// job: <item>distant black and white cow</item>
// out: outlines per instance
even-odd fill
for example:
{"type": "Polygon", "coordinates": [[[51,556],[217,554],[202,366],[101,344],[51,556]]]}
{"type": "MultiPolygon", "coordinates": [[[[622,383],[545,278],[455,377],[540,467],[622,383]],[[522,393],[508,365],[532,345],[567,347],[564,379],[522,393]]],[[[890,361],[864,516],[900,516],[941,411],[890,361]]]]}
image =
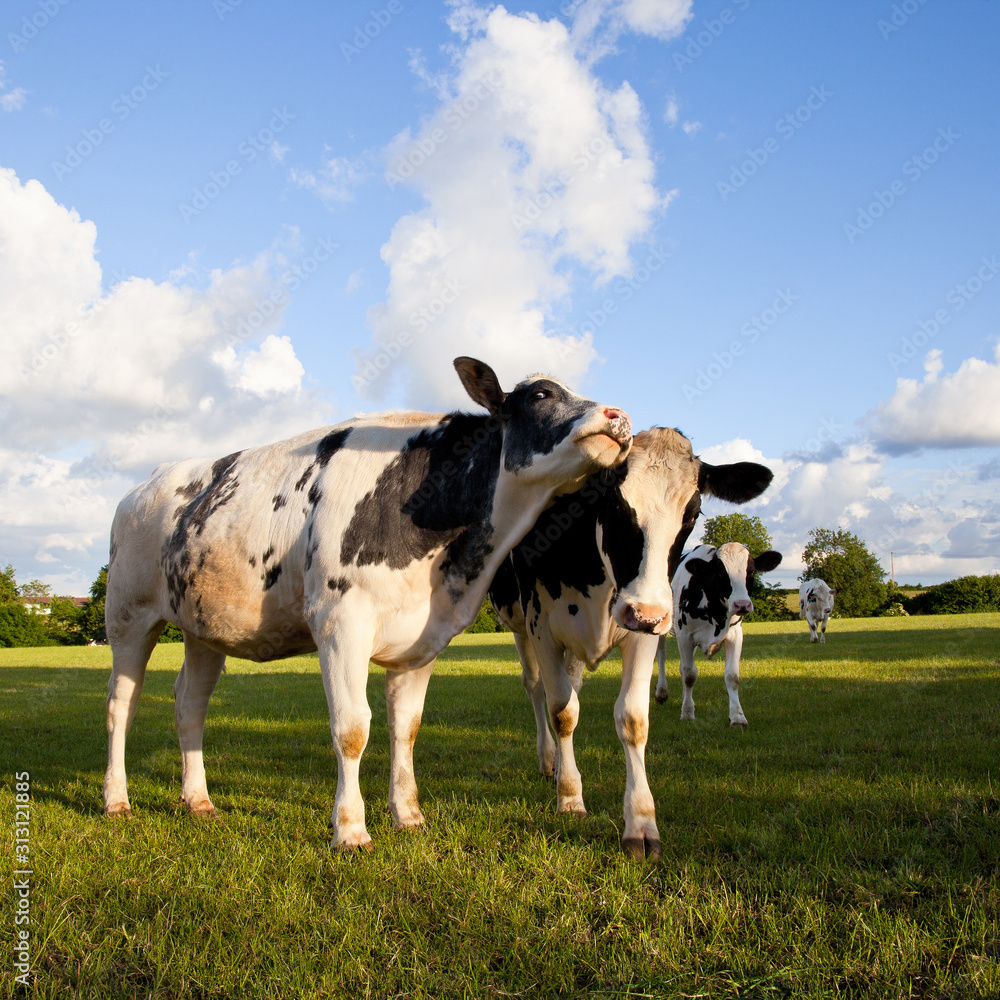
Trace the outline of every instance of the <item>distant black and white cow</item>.
{"type": "Polygon", "coordinates": [[[799,592],[800,617],[806,619],[809,626],[811,642],[825,643],[825,637],[827,622],[833,610],[836,590],[829,587],[822,579],[812,579],[801,584],[799,592]]]}
{"type": "MultiPolygon", "coordinates": [[[[693,689],[697,678],[696,647],[711,657],[721,645],[725,647],[725,682],[729,695],[729,716],[731,725],[748,725],[739,698],[739,667],[743,641],[742,618],[753,611],[750,589],[755,574],[774,570],[781,562],[781,553],[769,550],[753,558],[746,546],[736,542],[728,542],[718,547],[700,545],[682,558],[672,580],[675,604],[674,629],[678,647],[683,688],[681,720],[695,720],[693,689]]],[[[656,655],[659,676],[655,694],[657,702],[665,702],[668,692],[665,665],[667,636],[659,639],[656,655]]]]}
{"type": "Polygon", "coordinates": [[[165,622],[175,622],[184,631],[185,659],[175,686],[175,709],[183,763],[182,798],[193,814],[213,814],[202,759],[202,738],[208,702],[228,654],[264,662],[318,649],[339,773],[332,822],[337,847],[370,846],[358,776],[372,715],[365,695],[370,659],[386,667],[386,697],[390,738],[389,805],[398,828],[423,823],[411,759],[434,658],[451,638],[473,621],[497,567],[559,490],[576,489],[596,470],[622,463],[633,442],[628,414],[577,395],[555,379],[533,375],[505,394],[489,365],[459,357],[454,364],[469,395],[491,415],[387,413],[364,417],[212,461],[186,461],[161,467],[123,499],[113,521],[105,621],[114,656],[107,710],[109,761],[104,787],[105,810],[110,815],[130,813],[124,758],[126,735],[135,713],[148,659],[165,622]]]}
{"type": "Polygon", "coordinates": [[[631,454],[621,467],[594,475],[579,492],[559,497],[499,568],[490,589],[491,600],[502,620],[513,630],[522,665],[522,680],[534,707],[540,771],[556,777],[558,811],[585,814],[580,773],[575,762],[572,737],[578,721],[583,666],[592,670],[616,645],[622,652],[622,687],[613,713],[626,758],[623,846],[636,857],[660,855],[660,841],[643,759],[648,732],[649,688],[657,636],[670,628],[673,600],[668,580],[699,513],[702,493],[741,503],[759,495],[771,481],[771,471],[753,463],[713,466],[693,456],[690,442],[676,430],[657,428],[636,435],[631,454]]]}

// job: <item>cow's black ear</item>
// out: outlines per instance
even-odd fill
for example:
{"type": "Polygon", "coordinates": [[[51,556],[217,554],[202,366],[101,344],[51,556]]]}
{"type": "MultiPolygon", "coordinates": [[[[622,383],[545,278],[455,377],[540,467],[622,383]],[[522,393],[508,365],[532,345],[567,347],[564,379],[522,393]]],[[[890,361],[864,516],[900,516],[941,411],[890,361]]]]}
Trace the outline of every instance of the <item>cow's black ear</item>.
{"type": "Polygon", "coordinates": [[[761,573],[768,572],[774,569],[781,563],[782,557],[781,553],[772,550],[768,550],[755,557],[754,562],[756,572],[761,573]]]}
{"type": "Polygon", "coordinates": [[[701,492],[713,495],[720,499],[735,503],[744,503],[760,495],[768,487],[773,477],[771,470],[759,464],[745,462],[716,466],[701,461],[699,473],[699,488],[701,492]]]}
{"type": "Polygon", "coordinates": [[[506,397],[492,368],[485,363],[476,359],[464,356],[454,359],[454,366],[465,388],[473,400],[487,409],[493,415],[497,414],[506,397]]]}

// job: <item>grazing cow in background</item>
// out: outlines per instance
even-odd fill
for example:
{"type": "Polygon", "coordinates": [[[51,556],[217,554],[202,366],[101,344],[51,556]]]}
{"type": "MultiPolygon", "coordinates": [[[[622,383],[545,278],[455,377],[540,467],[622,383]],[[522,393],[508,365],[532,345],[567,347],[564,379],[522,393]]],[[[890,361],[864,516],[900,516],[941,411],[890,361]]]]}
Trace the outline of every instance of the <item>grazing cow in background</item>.
{"type": "Polygon", "coordinates": [[[825,643],[825,637],[827,622],[833,610],[836,590],[829,587],[822,579],[811,579],[801,584],[799,592],[800,617],[806,619],[809,626],[811,642],[825,643]]]}
{"type": "Polygon", "coordinates": [[[207,705],[228,654],[263,662],[318,650],[339,774],[332,823],[336,847],[370,847],[359,783],[359,761],[368,741],[371,713],[365,693],[370,659],[384,666],[390,747],[389,803],[397,828],[422,824],[411,756],[434,658],[476,615],[497,567],[559,490],[578,489],[594,471],[622,463],[633,442],[628,414],[577,395],[556,379],[533,375],[505,394],[490,366],[470,358],[457,358],[454,364],[467,391],[490,415],[389,413],[360,417],[275,444],[235,453],[214,462],[186,461],[162,467],[121,501],[113,521],[105,619],[114,657],[107,708],[109,761],[103,794],[108,815],[130,813],[124,758],[126,735],[136,709],[148,659],[165,622],[175,622],[184,632],[185,659],[173,691],[182,759],[182,799],[193,814],[214,814],[203,767],[202,740],[207,705]]]}
{"type": "Polygon", "coordinates": [[[499,568],[489,592],[500,618],[512,629],[522,665],[522,680],[534,707],[540,771],[556,777],[558,811],[585,814],[581,777],[575,761],[572,738],[578,719],[583,666],[591,670],[616,646],[622,651],[622,684],[613,715],[626,758],[623,846],[637,858],[659,856],[660,846],[654,807],[645,772],[644,755],[648,732],[649,687],[657,636],[670,628],[673,601],[669,579],[700,510],[702,493],[739,503],[760,495],[772,479],[771,471],[753,463],[713,466],[694,457],[689,440],[674,429],[655,428],[636,435],[631,454],[621,467],[594,475],[579,492],[559,497],[499,568]],[[549,731],[545,707],[556,741],[549,731]]]}
{"type": "MultiPolygon", "coordinates": [[[[756,557],[751,556],[748,548],[741,543],[728,542],[718,547],[700,545],[682,558],[672,580],[675,603],[674,630],[678,646],[683,687],[681,719],[694,721],[695,715],[693,688],[698,676],[694,652],[699,646],[704,654],[712,657],[721,645],[725,646],[725,682],[729,695],[729,716],[731,725],[748,725],[739,700],[739,666],[743,640],[742,618],[753,612],[753,604],[749,594],[755,574],[774,570],[781,562],[781,553],[769,550],[756,557]]],[[[660,636],[656,653],[659,675],[654,697],[661,703],[668,697],[665,664],[667,636],[660,636]]]]}

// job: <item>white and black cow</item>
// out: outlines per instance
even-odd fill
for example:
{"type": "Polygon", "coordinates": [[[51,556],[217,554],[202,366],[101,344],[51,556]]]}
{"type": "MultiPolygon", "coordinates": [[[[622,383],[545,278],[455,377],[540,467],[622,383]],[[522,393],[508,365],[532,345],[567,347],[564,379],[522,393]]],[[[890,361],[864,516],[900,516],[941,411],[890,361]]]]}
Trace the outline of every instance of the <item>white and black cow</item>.
{"type": "Polygon", "coordinates": [[[806,619],[809,626],[811,642],[825,643],[825,635],[828,620],[833,610],[836,590],[829,587],[822,579],[810,579],[801,584],[799,592],[800,617],[806,619]]]}
{"type": "Polygon", "coordinates": [[[653,801],[645,774],[644,754],[648,731],[649,688],[657,636],[670,628],[673,599],[668,579],[699,514],[703,492],[737,503],[754,498],[766,488],[773,474],[765,467],[747,462],[715,467],[694,457],[689,440],[674,429],[655,428],[636,435],[631,454],[622,466],[594,475],[579,492],[559,497],[499,568],[489,592],[501,620],[513,630],[522,665],[522,680],[534,707],[540,771],[556,777],[558,811],[585,813],[581,777],[575,761],[572,738],[578,719],[583,666],[592,670],[616,645],[622,651],[622,684],[613,715],[626,758],[623,846],[636,857],[659,856],[660,846],[653,801]],[[548,730],[546,708],[556,742],[548,730]]]}
{"type": "MultiPolygon", "coordinates": [[[[750,591],[755,574],[773,570],[781,563],[781,553],[769,550],[754,558],[743,543],[727,542],[717,548],[709,545],[700,545],[683,557],[672,579],[675,606],[673,631],[677,641],[683,685],[681,720],[695,720],[693,689],[697,679],[696,648],[711,657],[723,644],[725,648],[725,682],[729,695],[729,716],[731,725],[748,725],[739,698],[739,667],[743,641],[742,618],[754,611],[750,591]]],[[[665,666],[667,636],[661,636],[657,647],[658,681],[655,693],[656,701],[663,703],[668,694],[665,666]]]]}
{"type": "Polygon", "coordinates": [[[105,620],[113,654],[107,711],[109,761],[104,787],[105,810],[110,815],[130,813],[124,758],[126,735],[136,709],[148,659],[165,622],[175,622],[184,632],[185,660],[173,691],[183,766],[182,798],[193,814],[213,814],[201,756],[206,706],[229,654],[263,662],[318,649],[338,770],[332,843],[342,847],[370,846],[358,776],[372,716],[365,693],[370,659],[386,667],[386,697],[390,738],[389,805],[398,828],[422,824],[411,756],[434,658],[450,639],[474,619],[497,567],[559,490],[576,489],[596,470],[621,463],[633,441],[628,414],[577,395],[555,379],[533,375],[505,394],[489,365],[459,357],[454,365],[469,395],[491,415],[390,413],[361,417],[268,446],[242,451],[213,462],[187,461],[161,467],[121,501],[113,522],[105,620]]]}

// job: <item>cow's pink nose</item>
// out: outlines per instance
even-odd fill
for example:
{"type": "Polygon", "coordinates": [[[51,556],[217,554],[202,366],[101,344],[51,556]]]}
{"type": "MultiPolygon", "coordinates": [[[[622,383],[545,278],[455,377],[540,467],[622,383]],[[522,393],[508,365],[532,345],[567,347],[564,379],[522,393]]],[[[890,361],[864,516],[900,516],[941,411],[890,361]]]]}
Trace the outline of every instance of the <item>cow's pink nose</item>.
{"type": "Polygon", "coordinates": [[[748,600],[738,600],[733,602],[733,613],[742,615],[752,612],[753,608],[752,602],[748,600]]]}
{"type": "Polygon", "coordinates": [[[610,407],[606,407],[603,412],[608,419],[613,421],[621,419],[624,415],[622,411],[610,407]]]}

